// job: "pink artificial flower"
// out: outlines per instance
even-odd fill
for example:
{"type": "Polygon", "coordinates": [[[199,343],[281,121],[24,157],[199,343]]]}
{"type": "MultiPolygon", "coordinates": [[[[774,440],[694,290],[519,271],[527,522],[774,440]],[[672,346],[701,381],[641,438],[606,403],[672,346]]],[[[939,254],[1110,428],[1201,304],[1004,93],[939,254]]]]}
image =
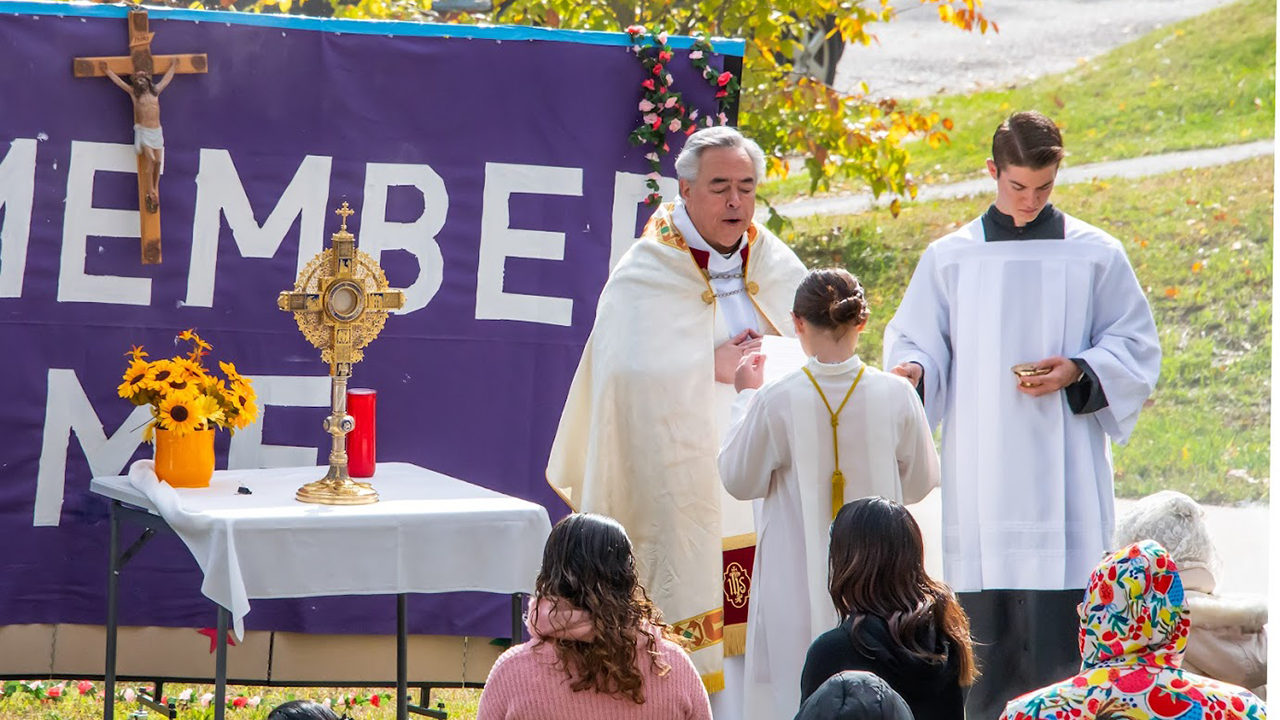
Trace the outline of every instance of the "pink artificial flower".
{"type": "Polygon", "coordinates": [[[679,119],[672,119],[668,125],[668,130],[673,132],[679,131],[681,124],[679,119]]]}
{"type": "Polygon", "coordinates": [[[193,695],[193,689],[187,688],[177,697],[178,701],[182,702],[186,702],[190,701],[193,695]]]}
{"type": "Polygon", "coordinates": [[[639,110],[643,112],[647,113],[653,110],[656,106],[651,102],[647,99],[642,99],[639,104],[639,110]]]}
{"type": "Polygon", "coordinates": [[[703,52],[700,50],[695,50],[689,53],[689,60],[698,60],[703,58],[703,52]]]}
{"type": "Polygon", "coordinates": [[[661,63],[659,63],[654,66],[653,71],[653,75],[658,76],[662,74],[663,67],[661,63]]]}
{"type": "Polygon", "coordinates": [[[660,162],[660,156],[655,152],[651,152],[647,154],[646,153],[645,158],[654,162],[660,162]]]}
{"type": "Polygon", "coordinates": [[[689,120],[694,121],[698,118],[699,112],[696,108],[689,113],[689,120]]]}
{"type": "Polygon", "coordinates": [[[668,74],[665,77],[665,82],[667,85],[671,85],[673,81],[672,75],[668,74]]]}
{"type": "Polygon", "coordinates": [[[123,699],[127,702],[133,702],[136,698],[136,692],[131,688],[125,688],[122,694],[123,699]]]}
{"type": "Polygon", "coordinates": [[[94,690],[94,686],[92,682],[86,680],[82,680],[77,685],[77,689],[81,695],[88,694],[94,690]]]}
{"type": "Polygon", "coordinates": [[[653,180],[657,181],[661,179],[660,173],[655,172],[651,172],[647,174],[647,179],[653,180]]]}
{"type": "Polygon", "coordinates": [[[326,697],[321,704],[325,706],[327,708],[331,708],[332,706],[332,701],[330,698],[326,697]]]}
{"type": "Polygon", "coordinates": [[[668,38],[668,34],[665,30],[657,35],[657,39],[659,44],[664,45],[667,43],[668,38]]]}
{"type": "Polygon", "coordinates": [[[718,116],[719,121],[722,126],[728,123],[728,119],[725,113],[721,112],[718,116]]]}
{"type": "Polygon", "coordinates": [[[728,83],[733,77],[731,72],[725,71],[717,78],[717,84],[722,87],[728,84],[728,83]]]}
{"type": "Polygon", "coordinates": [[[632,25],[626,28],[626,33],[634,35],[642,34],[646,33],[646,29],[640,25],[632,25]]]}
{"type": "Polygon", "coordinates": [[[261,702],[262,698],[259,696],[254,696],[249,698],[247,704],[250,707],[257,707],[261,702]]]}
{"type": "Polygon", "coordinates": [[[672,96],[667,98],[666,102],[664,103],[664,107],[671,108],[675,106],[678,101],[676,97],[672,96]]]}
{"type": "Polygon", "coordinates": [[[630,51],[637,55],[639,55],[641,48],[637,45],[633,45],[630,47],[630,51]]]}
{"type": "Polygon", "coordinates": [[[375,707],[380,707],[380,696],[377,694],[372,694],[369,699],[371,704],[375,707]]]}
{"type": "Polygon", "coordinates": [[[203,707],[208,707],[214,699],[214,693],[204,693],[200,698],[200,702],[203,707]]]}
{"type": "Polygon", "coordinates": [[[654,123],[659,121],[659,116],[654,113],[647,113],[642,117],[643,122],[647,125],[653,125],[654,123]]]}
{"type": "Polygon", "coordinates": [[[655,90],[655,84],[653,79],[649,78],[642,82],[641,85],[646,88],[650,90],[655,90]]]}
{"type": "Polygon", "coordinates": [[[60,685],[56,685],[47,689],[46,696],[49,698],[58,698],[62,696],[63,692],[63,687],[60,685]]]}

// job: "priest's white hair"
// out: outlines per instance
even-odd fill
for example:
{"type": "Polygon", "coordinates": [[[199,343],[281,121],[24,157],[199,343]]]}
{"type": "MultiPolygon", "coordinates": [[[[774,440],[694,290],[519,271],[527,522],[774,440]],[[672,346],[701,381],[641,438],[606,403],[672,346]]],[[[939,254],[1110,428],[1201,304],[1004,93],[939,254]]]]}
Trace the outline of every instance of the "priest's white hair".
{"type": "Polygon", "coordinates": [[[763,151],[755,141],[748,138],[735,128],[727,126],[715,126],[700,130],[689,136],[675,162],[675,167],[678,178],[688,181],[695,180],[699,169],[701,153],[708,148],[740,148],[746,151],[755,167],[757,181],[763,181],[765,173],[765,159],[763,151]]]}

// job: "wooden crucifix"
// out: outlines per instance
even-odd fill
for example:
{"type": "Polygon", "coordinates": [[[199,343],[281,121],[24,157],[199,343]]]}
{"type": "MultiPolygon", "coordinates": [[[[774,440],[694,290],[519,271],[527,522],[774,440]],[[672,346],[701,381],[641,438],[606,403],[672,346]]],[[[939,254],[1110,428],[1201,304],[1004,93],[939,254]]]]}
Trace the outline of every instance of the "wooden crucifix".
{"type": "Polygon", "coordinates": [[[151,55],[150,44],[153,34],[149,30],[147,11],[132,8],[128,13],[129,55],[108,57],[77,57],[72,64],[75,77],[109,77],[122,88],[130,92],[134,109],[135,148],[137,153],[140,230],[143,264],[161,263],[161,248],[159,202],[159,176],[163,169],[163,139],[159,119],[158,95],[175,73],[207,73],[207,58],[206,54],[151,55]],[[165,74],[160,83],[153,84],[153,74],[165,74]]]}

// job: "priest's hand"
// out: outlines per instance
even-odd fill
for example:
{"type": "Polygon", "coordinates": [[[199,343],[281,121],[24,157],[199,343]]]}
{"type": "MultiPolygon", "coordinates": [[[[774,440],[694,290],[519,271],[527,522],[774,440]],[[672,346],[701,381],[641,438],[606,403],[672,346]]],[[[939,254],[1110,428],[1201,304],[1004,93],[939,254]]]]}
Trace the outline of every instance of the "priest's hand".
{"type": "Polygon", "coordinates": [[[744,355],[750,352],[759,350],[761,346],[761,335],[756,331],[748,329],[716,348],[714,353],[715,381],[721,383],[730,384],[734,383],[735,373],[744,355]]]}
{"type": "Polygon", "coordinates": [[[1039,368],[1049,368],[1050,372],[1044,375],[1023,377],[1015,377],[1018,391],[1026,395],[1034,397],[1039,397],[1057,392],[1077,381],[1083,372],[1075,362],[1067,358],[1059,356],[1054,356],[1035,363],[1039,368]]]}
{"type": "Polygon", "coordinates": [[[741,392],[745,389],[759,389],[764,383],[764,367],[767,357],[761,352],[751,352],[744,355],[737,368],[734,377],[734,387],[737,392],[741,392]]]}
{"type": "Polygon", "coordinates": [[[890,370],[891,374],[897,375],[907,379],[913,386],[918,388],[923,376],[923,369],[918,363],[912,362],[900,363],[890,370]]]}

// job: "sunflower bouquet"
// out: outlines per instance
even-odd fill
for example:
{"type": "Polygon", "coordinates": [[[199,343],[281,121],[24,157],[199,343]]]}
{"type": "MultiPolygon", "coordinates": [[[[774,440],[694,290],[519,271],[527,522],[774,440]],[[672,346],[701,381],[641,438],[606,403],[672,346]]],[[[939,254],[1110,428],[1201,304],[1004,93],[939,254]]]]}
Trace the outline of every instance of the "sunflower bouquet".
{"type": "Polygon", "coordinates": [[[125,355],[131,359],[117,393],[137,406],[151,405],[153,420],[147,424],[143,440],[152,443],[157,428],[182,436],[192,432],[221,428],[231,431],[244,428],[254,421],[257,415],[256,397],[250,380],[239,374],[232,363],[219,362],[219,366],[226,378],[220,378],[204,367],[203,359],[213,347],[189,328],[177,336],[178,340],[190,342],[193,348],[187,355],[152,361],[144,360],[149,355],[138,345],[125,355]]]}

